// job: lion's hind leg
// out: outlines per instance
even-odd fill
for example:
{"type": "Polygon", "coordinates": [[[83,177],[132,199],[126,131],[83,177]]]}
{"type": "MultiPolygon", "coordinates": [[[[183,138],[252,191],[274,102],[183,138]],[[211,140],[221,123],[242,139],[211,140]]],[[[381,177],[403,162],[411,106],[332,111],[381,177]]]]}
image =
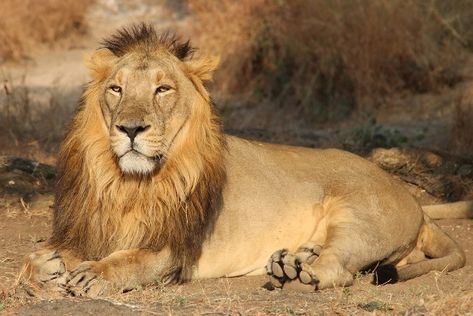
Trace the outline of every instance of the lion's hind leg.
{"type": "Polygon", "coordinates": [[[369,244],[368,239],[372,238],[364,232],[370,230],[354,216],[354,211],[344,200],[328,199],[320,211],[323,216],[319,223],[319,227],[311,238],[312,242],[306,243],[293,255],[284,250],[274,253],[267,266],[267,271],[273,284],[277,287],[284,287],[286,283],[300,283],[310,286],[314,290],[337,286],[350,286],[353,282],[353,274],[376,259],[376,254],[364,251],[369,244]]]}

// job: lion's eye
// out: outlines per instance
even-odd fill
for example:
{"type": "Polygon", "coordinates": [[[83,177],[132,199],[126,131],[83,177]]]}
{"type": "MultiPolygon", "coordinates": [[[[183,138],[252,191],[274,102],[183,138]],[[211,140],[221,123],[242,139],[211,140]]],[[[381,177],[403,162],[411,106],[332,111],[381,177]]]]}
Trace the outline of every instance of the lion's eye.
{"type": "Polygon", "coordinates": [[[120,86],[112,85],[114,86],[110,86],[110,90],[111,90],[116,93],[120,94],[122,92],[122,88],[120,86]]]}
{"type": "Polygon", "coordinates": [[[172,89],[170,86],[166,85],[162,85],[162,86],[157,87],[155,93],[158,94],[164,93],[172,89]]]}

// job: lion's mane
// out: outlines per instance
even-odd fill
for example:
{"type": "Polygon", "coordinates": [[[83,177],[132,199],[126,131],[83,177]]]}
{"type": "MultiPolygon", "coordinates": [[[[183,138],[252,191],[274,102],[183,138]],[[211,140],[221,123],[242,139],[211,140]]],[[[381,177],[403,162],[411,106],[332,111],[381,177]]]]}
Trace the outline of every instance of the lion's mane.
{"type": "MultiPolygon", "coordinates": [[[[139,248],[158,250],[168,246],[172,253],[175,281],[183,280],[189,277],[190,269],[199,257],[205,237],[210,233],[220,208],[222,191],[225,181],[224,157],[225,143],[220,125],[207,94],[202,94],[190,117],[188,133],[167,157],[161,169],[151,176],[125,176],[120,170],[112,151],[100,106],[101,80],[94,80],[87,86],[81,103],[60,151],[58,166],[59,171],[51,245],[59,249],[74,249],[85,260],[98,260],[117,250],[139,248]]],[[[172,36],[158,36],[151,27],[141,25],[130,30],[122,30],[103,43],[117,57],[121,57],[131,49],[149,53],[156,49],[165,49],[181,60],[189,58],[192,50],[188,42],[180,43],[172,36]]],[[[192,78],[195,85],[203,84],[192,78]]],[[[197,90],[202,91],[203,87],[197,86],[197,90]]]]}

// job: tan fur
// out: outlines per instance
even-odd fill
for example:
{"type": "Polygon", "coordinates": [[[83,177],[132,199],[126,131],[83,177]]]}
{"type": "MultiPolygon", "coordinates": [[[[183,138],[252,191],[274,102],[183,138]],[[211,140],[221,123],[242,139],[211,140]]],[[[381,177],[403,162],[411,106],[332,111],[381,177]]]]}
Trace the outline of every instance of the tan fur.
{"type": "Polygon", "coordinates": [[[32,279],[41,282],[59,266],[57,252],[67,268],[67,278],[60,278],[73,294],[101,295],[111,289],[124,289],[161,279],[168,282],[199,278],[262,274],[268,258],[267,271],[274,279],[279,262],[294,263],[290,253],[300,257],[296,267],[284,266],[280,270],[295,268],[301,281],[308,282],[318,288],[351,284],[353,274],[372,265],[398,265],[401,278],[418,275],[434,269],[455,269],[464,265],[464,255],[460,248],[424,216],[418,203],[395,180],[372,164],[354,155],[336,150],[318,150],[251,142],[223,134],[202,80],[209,80],[217,62],[214,58],[192,58],[188,44],[180,44],[170,37],[158,37],[150,27],[141,25],[117,34],[88,60],[93,80],[86,90],[82,103],[63,144],[59,158],[59,175],[52,236],[48,248],[30,256],[32,279]],[[140,132],[133,140],[124,126],[139,126],[140,132]],[[438,259],[422,261],[419,252],[438,259]],[[134,157],[124,160],[131,151],[134,157]],[[127,152],[123,146],[131,146],[127,152]]]}
{"type": "Polygon", "coordinates": [[[97,81],[103,81],[106,77],[110,75],[110,71],[113,65],[117,60],[116,56],[109,50],[105,49],[101,49],[89,56],[84,60],[87,67],[88,67],[90,75],[93,78],[97,81]]]}
{"type": "Polygon", "coordinates": [[[435,219],[458,218],[458,219],[473,218],[473,201],[462,201],[458,202],[445,204],[423,206],[422,208],[424,211],[430,218],[435,219]]]}

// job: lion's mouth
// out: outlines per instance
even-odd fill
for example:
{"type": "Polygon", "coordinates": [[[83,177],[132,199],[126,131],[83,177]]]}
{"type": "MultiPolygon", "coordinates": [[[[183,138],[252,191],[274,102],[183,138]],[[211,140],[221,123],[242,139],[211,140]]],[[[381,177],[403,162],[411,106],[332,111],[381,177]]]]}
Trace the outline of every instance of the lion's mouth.
{"type": "Polygon", "coordinates": [[[118,159],[120,159],[126,155],[130,154],[135,155],[140,155],[145,157],[156,162],[162,163],[164,156],[163,154],[157,154],[153,156],[149,156],[135,149],[130,149],[118,157],[118,159]]]}
{"type": "Polygon", "coordinates": [[[159,169],[163,163],[164,155],[160,154],[153,156],[149,156],[142,153],[134,149],[130,149],[118,157],[119,165],[123,172],[128,173],[148,174],[154,172],[157,168],[159,169]]]}

